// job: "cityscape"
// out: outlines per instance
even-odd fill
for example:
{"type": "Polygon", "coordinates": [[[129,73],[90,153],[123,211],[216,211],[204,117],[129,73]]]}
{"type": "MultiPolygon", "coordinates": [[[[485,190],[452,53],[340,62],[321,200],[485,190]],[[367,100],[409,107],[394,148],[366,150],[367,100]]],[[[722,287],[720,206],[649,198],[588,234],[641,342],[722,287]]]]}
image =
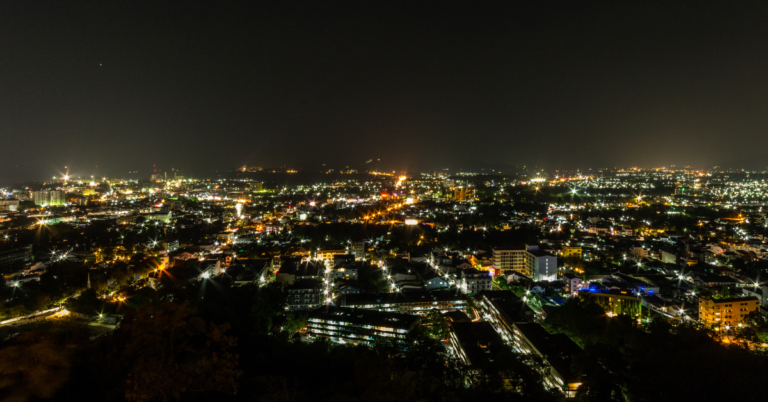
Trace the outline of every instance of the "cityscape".
{"type": "MultiPolygon", "coordinates": [[[[409,372],[441,389],[428,391],[449,398],[508,398],[518,396],[541,400],[568,398],[651,398],[656,392],[691,394],[675,384],[687,376],[671,363],[659,367],[656,359],[704,359],[698,366],[727,365],[735,377],[758,369],[768,345],[768,244],[766,171],[661,168],[595,169],[591,171],[544,171],[513,174],[459,172],[300,172],[244,166],[234,170],[254,177],[201,179],[163,171],[143,180],[64,177],[20,187],[3,188],[0,258],[5,283],[0,328],[4,341],[25,340],[19,348],[51,348],[61,330],[76,337],[74,348],[103,353],[122,364],[127,399],[165,397],[197,385],[206,393],[305,393],[303,381],[322,381],[333,396],[359,375],[392,376],[384,381],[399,392],[424,393],[419,381],[409,386],[409,372]],[[331,364],[374,365],[344,381],[335,373],[287,369],[312,358],[331,364]],[[142,382],[173,368],[180,371],[172,383],[157,387],[142,382]],[[170,354],[165,350],[177,341],[184,349],[170,354]],[[308,184],[284,185],[287,176],[308,184]],[[635,371],[648,365],[655,373],[635,371]]],[[[90,381],[104,363],[54,350],[35,363],[61,371],[64,359],[90,381]]],[[[752,397],[756,385],[727,393],[752,397]]],[[[691,382],[700,374],[691,369],[691,382]]]]}
{"type": "Polygon", "coordinates": [[[668,1],[621,2],[291,1],[227,2],[0,0],[0,402],[83,401],[130,402],[510,402],[602,402],[765,401],[768,396],[768,169],[768,23],[768,2],[668,1]]]}

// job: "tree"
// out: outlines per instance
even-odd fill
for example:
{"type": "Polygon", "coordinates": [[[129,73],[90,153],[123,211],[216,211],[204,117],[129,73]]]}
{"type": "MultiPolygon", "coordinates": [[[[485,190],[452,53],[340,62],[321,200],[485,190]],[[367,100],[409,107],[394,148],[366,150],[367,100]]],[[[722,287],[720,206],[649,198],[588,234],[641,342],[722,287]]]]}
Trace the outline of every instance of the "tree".
{"type": "Polygon", "coordinates": [[[19,335],[10,345],[0,350],[0,393],[6,401],[26,401],[38,398],[51,398],[68,380],[72,363],[72,356],[73,346],[60,343],[54,335],[30,332],[19,335]]]}
{"type": "Polygon", "coordinates": [[[121,327],[121,333],[127,340],[122,358],[128,369],[128,377],[126,381],[126,399],[133,401],[144,401],[155,399],[166,401],[172,399],[178,400],[187,393],[216,391],[227,394],[236,394],[238,389],[237,379],[241,373],[237,368],[238,356],[230,351],[236,346],[236,339],[224,334],[230,325],[226,324],[219,326],[203,321],[188,304],[165,303],[142,307],[127,315],[121,327]]]}
{"type": "Polygon", "coordinates": [[[307,326],[308,318],[308,313],[304,312],[295,312],[288,315],[284,324],[283,325],[283,330],[288,332],[289,334],[293,334],[299,331],[307,326]]]}
{"type": "Polygon", "coordinates": [[[470,317],[474,316],[474,311],[477,307],[474,297],[468,295],[466,298],[467,305],[466,308],[466,312],[470,317]]]}
{"type": "Polygon", "coordinates": [[[450,331],[449,323],[439,310],[432,308],[423,320],[423,323],[426,327],[427,333],[432,339],[443,340],[448,338],[450,331]]]}

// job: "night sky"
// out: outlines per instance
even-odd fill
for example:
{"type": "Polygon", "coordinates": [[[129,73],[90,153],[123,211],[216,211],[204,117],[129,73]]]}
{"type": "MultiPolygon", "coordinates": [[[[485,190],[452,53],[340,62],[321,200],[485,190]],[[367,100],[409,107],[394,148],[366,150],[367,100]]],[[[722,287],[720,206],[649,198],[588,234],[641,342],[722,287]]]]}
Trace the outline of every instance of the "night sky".
{"type": "Polygon", "coordinates": [[[416,170],[493,168],[510,171],[524,165],[560,169],[592,167],[721,166],[764,170],[768,164],[768,2],[606,2],[451,2],[255,2],[245,9],[220,3],[109,1],[80,1],[1,1],[0,6],[0,180],[47,179],[68,169],[74,175],[150,176],[152,169],[180,169],[188,174],[248,165],[316,170],[326,167],[366,169],[365,160],[373,159],[381,169],[416,170]]]}

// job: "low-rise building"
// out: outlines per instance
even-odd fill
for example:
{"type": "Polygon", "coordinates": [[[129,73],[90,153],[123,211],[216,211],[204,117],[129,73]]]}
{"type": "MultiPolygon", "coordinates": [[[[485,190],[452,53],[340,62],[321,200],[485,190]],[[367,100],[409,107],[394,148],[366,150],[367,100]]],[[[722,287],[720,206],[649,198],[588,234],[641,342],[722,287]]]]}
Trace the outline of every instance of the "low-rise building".
{"type": "Polygon", "coordinates": [[[331,279],[337,279],[352,280],[356,281],[358,278],[358,269],[353,266],[343,266],[341,267],[335,268],[331,270],[330,275],[331,279]]]}
{"type": "Polygon", "coordinates": [[[579,291],[579,296],[601,306],[609,313],[619,315],[627,315],[634,317],[641,313],[642,298],[628,290],[618,290],[612,289],[606,290],[602,290],[590,288],[590,289],[579,291]]]}
{"type": "Polygon", "coordinates": [[[180,245],[178,240],[165,240],[160,243],[160,244],[166,251],[170,253],[175,251],[179,249],[180,245]]]}
{"type": "Polygon", "coordinates": [[[530,245],[523,249],[493,249],[494,261],[494,268],[502,271],[513,270],[518,272],[536,281],[554,281],[557,277],[557,257],[539,249],[538,245],[530,245]]]}
{"type": "Polygon", "coordinates": [[[411,314],[423,315],[434,309],[444,312],[465,310],[467,305],[466,296],[457,291],[433,291],[413,291],[409,292],[383,293],[369,293],[349,294],[342,298],[341,305],[345,307],[411,314]]]}
{"type": "Polygon", "coordinates": [[[543,359],[549,366],[548,374],[544,379],[549,387],[560,389],[568,397],[574,397],[578,389],[583,383],[582,377],[575,374],[571,371],[572,357],[582,352],[581,348],[576,344],[565,334],[551,334],[538,324],[532,323],[514,323],[514,344],[517,351],[527,354],[534,354],[543,359]]]}
{"type": "Polygon", "coordinates": [[[346,250],[340,249],[342,250],[318,250],[317,254],[317,258],[323,260],[333,260],[335,255],[342,255],[346,254],[346,250]]]}
{"type": "Polygon", "coordinates": [[[582,247],[578,246],[564,246],[561,250],[561,256],[565,258],[570,257],[582,258],[582,247]]]}
{"type": "Polygon", "coordinates": [[[313,279],[304,279],[296,282],[290,285],[285,286],[287,308],[292,311],[303,310],[310,310],[318,307],[322,305],[323,299],[322,284],[320,281],[313,279]]]}
{"type": "Polygon", "coordinates": [[[490,271],[480,271],[471,267],[470,269],[464,269],[461,273],[461,287],[462,291],[468,294],[473,294],[482,291],[492,289],[492,281],[490,271]]]}
{"type": "Polygon", "coordinates": [[[420,318],[414,315],[348,308],[329,305],[318,308],[310,312],[308,320],[308,333],[314,336],[326,338],[336,342],[368,345],[381,344],[401,345],[406,343],[407,335],[420,323],[420,318]]]}
{"type": "Polygon", "coordinates": [[[496,356],[507,347],[499,335],[489,322],[481,321],[477,322],[452,322],[450,328],[450,343],[456,354],[465,365],[469,366],[469,370],[472,376],[481,376],[496,356]]]}
{"type": "Polygon", "coordinates": [[[420,275],[426,289],[430,290],[445,289],[450,287],[450,284],[436,273],[432,271],[420,275]]]}
{"type": "Polygon", "coordinates": [[[566,273],[563,277],[565,284],[565,290],[569,293],[574,296],[578,295],[579,288],[581,287],[581,282],[582,282],[581,278],[571,273],[566,273]]]}
{"type": "Polygon", "coordinates": [[[730,298],[716,299],[710,296],[701,296],[699,299],[699,320],[704,323],[712,325],[723,326],[736,326],[741,322],[748,313],[760,310],[760,300],[753,296],[737,298],[730,298]]]}
{"type": "Polygon", "coordinates": [[[3,245],[0,249],[0,266],[9,265],[15,262],[20,261],[27,262],[32,261],[33,257],[33,247],[30,243],[30,245],[18,247],[19,246],[3,245]]]}

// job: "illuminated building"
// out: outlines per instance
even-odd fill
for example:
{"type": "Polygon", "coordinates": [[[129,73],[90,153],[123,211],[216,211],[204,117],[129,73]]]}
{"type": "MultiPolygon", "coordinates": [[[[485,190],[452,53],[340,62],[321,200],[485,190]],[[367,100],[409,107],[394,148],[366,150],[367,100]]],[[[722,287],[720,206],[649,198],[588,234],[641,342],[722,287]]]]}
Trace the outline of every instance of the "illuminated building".
{"type": "Polygon", "coordinates": [[[455,311],[465,311],[467,304],[466,296],[456,291],[412,291],[410,292],[384,293],[363,293],[346,295],[342,300],[341,304],[345,307],[411,314],[427,314],[431,309],[436,309],[442,312],[455,311]]]}
{"type": "Polygon", "coordinates": [[[563,246],[561,252],[561,254],[563,258],[572,257],[582,258],[582,247],[578,246],[563,246]]]}
{"type": "Polygon", "coordinates": [[[33,201],[36,205],[44,207],[53,206],[60,206],[65,205],[65,196],[63,191],[57,190],[50,191],[33,191],[32,194],[33,201]]]}
{"type": "Polygon", "coordinates": [[[634,294],[627,290],[608,290],[588,289],[579,291],[579,296],[601,306],[607,312],[618,315],[627,315],[634,317],[640,314],[642,301],[641,297],[634,294]]]}
{"type": "Polygon", "coordinates": [[[488,271],[480,271],[473,268],[465,269],[461,272],[461,289],[464,293],[473,294],[485,290],[491,290],[492,286],[491,273],[488,271]]]}
{"type": "Polygon", "coordinates": [[[61,206],[65,205],[65,195],[63,191],[57,190],[52,190],[54,191],[50,191],[50,198],[49,205],[52,206],[61,206]]]}
{"type": "Polygon", "coordinates": [[[346,254],[346,250],[340,249],[342,250],[318,250],[317,254],[317,258],[323,260],[333,260],[334,256],[346,254]]]}
{"type": "Polygon", "coordinates": [[[358,269],[352,265],[352,267],[348,266],[338,267],[333,269],[330,274],[331,279],[356,280],[358,279],[358,269]]]}
{"type": "Polygon", "coordinates": [[[418,316],[369,310],[363,310],[340,307],[330,305],[316,309],[309,314],[308,323],[308,332],[312,335],[332,340],[341,343],[348,343],[368,345],[379,344],[390,344],[394,345],[405,344],[409,332],[415,328],[421,320],[418,316]]]}
{"type": "Polygon", "coordinates": [[[17,200],[0,200],[0,211],[16,211],[21,201],[17,200]]]}
{"type": "Polygon", "coordinates": [[[454,201],[465,201],[474,199],[474,188],[462,187],[456,187],[453,189],[454,193],[454,201]]]}
{"type": "Polygon", "coordinates": [[[524,249],[494,249],[494,268],[503,272],[510,270],[519,272],[524,275],[531,278],[535,281],[551,281],[556,279],[557,275],[557,257],[538,249],[537,245],[531,245],[524,249]]]}
{"type": "Polygon", "coordinates": [[[715,299],[710,296],[701,296],[699,299],[699,320],[707,324],[727,326],[734,326],[739,324],[748,313],[760,310],[760,300],[754,296],[739,298],[733,298],[715,299]]]}
{"type": "Polygon", "coordinates": [[[295,283],[285,286],[286,297],[286,301],[289,310],[295,311],[298,310],[309,310],[322,305],[323,303],[322,283],[315,279],[307,279],[303,280],[297,281],[295,283]]]}
{"type": "Polygon", "coordinates": [[[356,259],[361,259],[365,258],[365,254],[366,250],[364,241],[359,241],[355,242],[351,242],[351,250],[356,259]]]}
{"type": "Polygon", "coordinates": [[[166,212],[152,212],[145,214],[140,215],[145,218],[145,222],[160,221],[166,223],[171,223],[172,215],[170,211],[166,212]]]}
{"type": "Polygon", "coordinates": [[[32,195],[33,201],[36,205],[41,206],[47,206],[49,201],[49,193],[46,191],[32,191],[32,195]]]}

